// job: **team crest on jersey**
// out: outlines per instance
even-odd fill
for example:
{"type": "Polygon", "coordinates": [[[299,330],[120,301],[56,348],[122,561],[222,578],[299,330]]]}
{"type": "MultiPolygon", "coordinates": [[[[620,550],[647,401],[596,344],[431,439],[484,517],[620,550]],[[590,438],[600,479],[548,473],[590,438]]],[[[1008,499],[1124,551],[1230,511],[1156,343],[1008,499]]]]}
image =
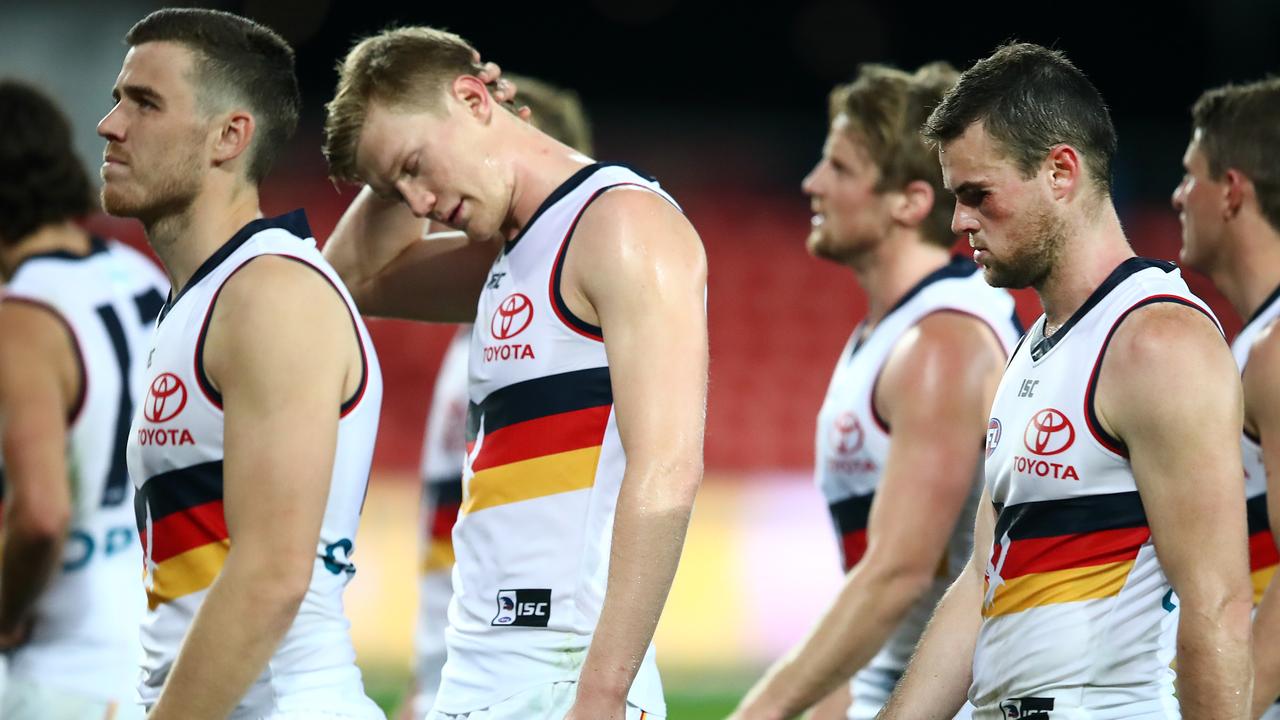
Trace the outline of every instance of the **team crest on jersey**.
{"type": "Polygon", "coordinates": [[[1054,698],[1025,697],[1023,698],[1013,698],[1001,701],[1000,708],[1005,720],[1051,720],[1050,712],[1054,707],[1054,698]]]}
{"type": "MultiPolygon", "coordinates": [[[[156,376],[149,385],[148,392],[141,409],[144,419],[153,424],[164,424],[179,416],[187,402],[188,392],[183,381],[176,375],[166,372],[156,376]]],[[[187,428],[165,428],[143,427],[138,429],[138,441],[140,445],[195,445],[195,440],[187,428]]]]}
{"type": "Polygon", "coordinates": [[[498,611],[491,623],[492,626],[547,627],[549,621],[551,589],[512,589],[510,590],[500,590],[497,595],[498,611]]]}
{"type": "Polygon", "coordinates": [[[986,437],[986,456],[989,457],[993,454],[999,443],[1002,433],[1002,425],[998,418],[992,417],[989,421],[986,437]]]}
{"type": "MultiPolygon", "coordinates": [[[[1040,458],[1055,456],[1068,450],[1074,443],[1075,431],[1071,422],[1061,411],[1051,408],[1044,408],[1033,414],[1024,431],[1024,447],[1037,458],[1018,455],[1013,458],[1014,471],[1042,478],[1079,481],[1080,477],[1075,467],[1071,464],[1045,460],[1040,458]]],[[[989,436],[988,445],[988,455],[992,450],[989,436]]]]}

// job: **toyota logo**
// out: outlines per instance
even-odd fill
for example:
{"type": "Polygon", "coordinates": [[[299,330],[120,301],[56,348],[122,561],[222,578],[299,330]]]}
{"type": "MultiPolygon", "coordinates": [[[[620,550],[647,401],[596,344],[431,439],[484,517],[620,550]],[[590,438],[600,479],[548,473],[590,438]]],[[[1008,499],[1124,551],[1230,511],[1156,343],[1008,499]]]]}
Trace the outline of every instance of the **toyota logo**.
{"type": "Polygon", "coordinates": [[[174,374],[165,372],[155,377],[150,386],[146,400],[142,410],[145,418],[154,423],[163,423],[177,416],[185,406],[187,399],[187,391],[181,379],[174,374]]]}
{"type": "Polygon", "coordinates": [[[1064,414],[1056,409],[1046,408],[1035,413],[1029,422],[1024,433],[1024,443],[1031,452],[1045,456],[1058,454],[1068,449],[1073,444],[1075,433],[1073,426],[1064,414]]]}
{"type": "Polygon", "coordinates": [[[864,439],[863,430],[854,413],[846,412],[836,418],[833,424],[833,431],[831,435],[831,441],[835,454],[842,457],[847,457],[859,451],[862,447],[864,439]]]}
{"type": "Polygon", "coordinates": [[[526,329],[533,319],[533,307],[529,298],[521,293],[514,293],[500,302],[491,319],[491,333],[494,338],[504,340],[514,337],[526,329]]]}

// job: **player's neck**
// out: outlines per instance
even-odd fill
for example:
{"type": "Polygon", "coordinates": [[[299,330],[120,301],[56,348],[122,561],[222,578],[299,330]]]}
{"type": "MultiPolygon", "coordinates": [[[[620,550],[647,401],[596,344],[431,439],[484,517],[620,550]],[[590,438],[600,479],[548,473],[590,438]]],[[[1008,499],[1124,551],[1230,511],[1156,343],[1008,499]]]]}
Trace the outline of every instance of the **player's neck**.
{"type": "Polygon", "coordinates": [[[149,242],[163,263],[175,293],[182,290],[196,270],[237,232],[251,221],[262,216],[257,188],[247,183],[210,184],[183,210],[147,223],[146,230],[149,242]]]}
{"type": "Polygon", "coordinates": [[[1135,255],[1125,236],[1118,217],[1110,200],[1105,200],[1094,217],[1085,219],[1074,232],[1069,232],[1052,269],[1044,281],[1034,288],[1039,296],[1046,316],[1046,326],[1050,328],[1060,327],[1083,305],[1092,294],[1122,262],[1135,255]]]}
{"type": "Polygon", "coordinates": [[[865,323],[869,326],[879,322],[897,303],[907,293],[931,273],[946,265],[950,258],[949,249],[925,242],[915,231],[888,238],[849,264],[854,271],[860,285],[867,294],[868,312],[865,323]]]}
{"type": "Polygon", "coordinates": [[[1219,266],[1208,273],[1209,277],[1243,320],[1248,321],[1280,285],[1280,235],[1262,218],[1258,217],[1237,230],[1239,237],[1229,245],[1233,249],[1219,266]]]}
{"type": "Polygon", "coordinates": [[[0,274],[6,279],[11,277],[18,266],[26,259],[33,256],[56,252],[66,252],[76,255],[83,255],[89,253],[91,247],[88,232],[75,223],[68,221],[44,225],[14,245],[0,245],[0,274]]]}
{"type": "Polygon", "coordinates": [[[513,127],[508,143],[513,171],[510,211],[501,229],[502,236],[509,240],[517,236],[530,221],[544,201],[575,173],[593,161],[532,128],[513,127]]]}

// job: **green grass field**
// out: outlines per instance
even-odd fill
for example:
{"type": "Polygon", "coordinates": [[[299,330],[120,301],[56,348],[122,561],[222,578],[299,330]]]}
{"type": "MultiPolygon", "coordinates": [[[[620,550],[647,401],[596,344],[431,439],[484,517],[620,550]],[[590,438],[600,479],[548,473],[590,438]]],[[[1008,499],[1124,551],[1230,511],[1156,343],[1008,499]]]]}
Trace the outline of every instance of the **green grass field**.
{"type": "MultiPolygon", "coordinates": [[[[751,678],[741,675],[726,675],[719,673],[703,678],[696,677],[695,672],[665,672],[663,676],[670,720],[723,720],[736,706],[737,702],[748,688],[751,678]]],[[[397,709],[408,683],[408,670],[385,668],[368,668],[365,672],[366,691],[389,715],[397,709]]]]}

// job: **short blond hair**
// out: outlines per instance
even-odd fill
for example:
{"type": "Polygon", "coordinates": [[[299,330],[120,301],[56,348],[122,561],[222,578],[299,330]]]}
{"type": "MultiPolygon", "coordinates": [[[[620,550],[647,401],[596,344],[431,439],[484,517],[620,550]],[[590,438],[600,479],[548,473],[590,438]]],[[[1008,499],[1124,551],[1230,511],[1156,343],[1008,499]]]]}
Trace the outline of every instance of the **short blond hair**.
{"type": "Polygon", "coordinates": [[[912,74],[883,64],[862,65],[854,82],[836,87],[830,94],[829,109],[831,121],[844,114],[849,119],[849,131],[861,140],[880,174],[877,192],[902,190],[911,181],[921,180],[929,183],[934,191],[933,207],[921,228],[924,238],[933,244],[949,247],[955,239],[949,227],[953,208],[943,184],[941,171],[936,152],[920,134],[920,128],[960,74],[945,61],[926,64],[912,74]]]}
{"type": "Polygon", "coordinates": [[[356,167],[356,153],[370,105],[374,101],[392,110],[438,111],[443,90],[455,78],[462,75],[478,75],[482,67],[475,62],[476,50],[458,35],[429,27],[416,26],[389,29],[359,41],[338,66],[339,79],[334,97],[327,105],[323,150],[333,179],[345,182],[360,182],[356,167]]]}

